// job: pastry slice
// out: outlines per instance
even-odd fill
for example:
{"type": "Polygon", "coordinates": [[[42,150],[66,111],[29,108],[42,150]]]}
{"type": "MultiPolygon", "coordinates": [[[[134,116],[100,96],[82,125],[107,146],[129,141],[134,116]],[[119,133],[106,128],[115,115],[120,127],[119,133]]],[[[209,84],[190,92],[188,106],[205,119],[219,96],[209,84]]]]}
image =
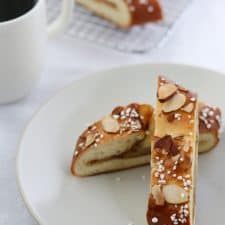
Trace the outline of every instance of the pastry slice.
{"type": "MultiPolygon", "coordinates": [[[[218,144],[220,139],[221,123],[221,110],[217,107],[213,107],[201,102],[199,104],[199,113],[198,111],[199,117],[199,143],[198,152],[201,153],[207,152],[213,149],[218,144]]],[[[166,118],[171,122],[177,119],[177,117],[179,117],[176,113],[172,113],[166,118]]],[[[190,106],[187,107],[182,110],[184,110],[188,111],[190,107],[190,106]]]]}
{"type": "MultiPolygon", "coordinates": [[[[199,151],[200,153],[209,151],[215,147],[219,142],[221,123],[221,112],[219,108],[215,108],[199,102],[199,151]]],[[[144,108],[151,113],[145,114],[145,121],[145,123],[149,125],[148,129],[145,134],[143,139],[137,142],[131,147],[129,151],[124,152],[120,157],[127,159],[129,158],[129,161],[134,161],[135,157],[141,159],[141,162],[134,163],[134,166],[148,165],[150,156],[151,148],[151,138],[154,128],[154,120],[152,112],[153,109],[151,105],[144,105],[136,104],[137,108],[144,108]]],[[[86,135],[91,132],[93,128],[97,128],[96,124],[101,124],[101,120],[95,123],[81,135],[76,146],[75,151],[75,155],[73,160],[72,171],[75,176],[76,172],[73,169],[76,156],[79,150],[85,147],[84,141],[81,141],[82,139],[84,140],[86,135]]],[[[98,150],[99,148],[99,144],[103,143],[105,146],[107,141],[111,143],[111,138],[114,138],[117,133],[111,133],[109,134],[103,130],[101,132],[101,137],[103,137],[104,133],[108,134],[107,138],[104,142],[98,143],[98,150]]],[[[179,116],[175,113],[171,113],[167,115],[167,119],[170,123],[175,120],[179,119],[179,116]]],[[[118,107],[113,110],[113,116],[115,117],[115,112],[120,109],[120,110],[124,107],[118,107]]],[[[135,104],[130,104],[130,105],[124,108],[124,109],[130,106],[134,106],[135,104]]],[[[125,160],[120,160],[119,162],[123,163],[125,160]]],[[[183,110],[188,110],[188,108],[184,108],[183,110]]],[[[86,167],[85,163],[82,167],[86,167]]],[[[121,166],[118,166],[118,169],[120,169],[121,166]]],[[[117,139],[113,141],[120,140],[121,139],[117,139]]],[[[97,141],[99,140],[97,137],[97,141]]]]}
{"type": "Polygon", "coordinates": [[[162,14],[160,5],[158,0],[76,0],[76,2],[97,15],[106,19],[112,22],[118,26],[122,28],[126,28],[130,27],[134,25],[138,25],[143,24],[149,22],[154,22],[162,19],[162,14]]]}
{"type": "MultiPolygon", "coordinates": [[[[218,144],[220,140],[221,126],[221,110],[217,107],[213,107],[201,102],[199,104],[198,110],[199,109],[198,115],[199,121],[199,141],[198,152],[201,153],[207,152],[215,148],[217,144],[218,144]]],[[[147,137],[136,146],[136,148],[140,148],[151,149],[151,135],[148,135],[147,137]]],[[[169,122],[171,122],[178,119],[179,115],[175,113],[170,113],[167,118],[169,122]]],[[[154,128],[154,118],[150,118],[148,119],[153,122],[150,123],[150,128],[152,132],[148,133],[152,135],[154,128]]],[[[190,106],[189,106],[182,109],[184,112],[184,110],[188,111],[190,106]]]]}
{"type": "Polygon", "coordinates": [[[220,138],[221,120],[221,112],[219,108],[215,108],[202,103],[200,103],[199,106],[199,151],[200,153],[209,151],[215,147],[218,143],[220,138]]]}
{"type": "Polygon", "coordinates": [[[155,124],[154,135],[152,139],[151,166],[151,179],[150,183],[151,191],[149,197],[149,201],[147,215],[147,220],[149,225],[194,225],[195,217],[195,192],[196,182],[195,184],[198,154],[198,99],[196,95],[190,91],[162,77],[158,77],[158,81],[157,102],[155,112],[155,124]],[[173,116],[175,120],[167,119],[173,116]]]}
{"type": "Polygon", "coordinates": [[[153,109],[150,105],[131,104],[125,107],[116,107],[111,114],[98,121],[86,129],[79,138],[75,150],[71,167],[72,174],[76,176],[88,176],[113,171],[120,170],[147,164],[149,161],[149,155],[150,149],[147,148],[150,146],[144,143],[150,142],[144,138],[149,135],[151,122],[148,118],[152,118],[153,109]]]}

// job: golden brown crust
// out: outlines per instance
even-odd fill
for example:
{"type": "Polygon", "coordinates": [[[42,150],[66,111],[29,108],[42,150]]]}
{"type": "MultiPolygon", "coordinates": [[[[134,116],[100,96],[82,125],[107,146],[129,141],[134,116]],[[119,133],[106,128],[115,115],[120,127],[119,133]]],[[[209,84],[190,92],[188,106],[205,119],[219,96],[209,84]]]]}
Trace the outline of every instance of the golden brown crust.
{"type": "Polygon", "coordinates": [[[221,111],[218,107],[214,108],[208,105],[201,103],[199,106],[199,130],[201,133],[210,132],[214,133],[215,134],[219,134],[219,130],[221,126],[221,111]]]}
{"type": "MultiPolygon", "coordinates": [[[[201,103],[199,109],[199,131],[203,138],[204,137],[209,139],[209,135],[211,137],[210,139],[212,143],[208,143],[211,145],[204,147],[203,142],[202,145],[202,149],[200,144],[200,152],[205,152],[210,150],[214,148],[218,143],[220,139],[221,119],[221,111],[220,109],[216,107],[216,108],[210,106],[203,103],[201,103]]],[[[207,140],[201,139],[200,137],[200,141],[202,141],[206,143],[207,140]]]]}
{"type": "MultiPolygon", "coordinates": [[[[149,197],[149,201],[147,215],[147,220],[149,225],[176,225],[191,225],[194,215],[190,217],[194,195],[194,181],[195,177],[193,177],[196,157],[196,146],[198,131],[198,123],[197,114],[198,106],[197,95],[174,83],[178,88],[175,95],[173,95],[162,104],[157,97],[157,104],[155,112],[155,128],[154,135],[152,139],[151,168],[151,192],[149,197]],[[174,119],[172,120],[167,119],[173,115],[174,119]]],[[[159,77],[158,82],[158,89],[162,86],[168,83],[172,83],[171,81],[167,80],[163,77],[159,77]]]]}
{"type": "MultiPolygon", "coordinates": [[[[103,19],[107,20],[113,23],[116,25],[120,28],[125,29],[129,28],[130,26],[130,21],[129,24],[121,24],[117,23],[115,24],[115,21],[113,21],[113,20],[109,18],[105,15],[102,13],[94,11],[94,10],[81,2],[82,1],[76,0],[76,4],[77,3],[91,12],[100,17],[103,19]]],[[[113,7],[114,9],[114,6],[113,7]]]]}
{"type": "Polygon", "coordinates": [[[132,18],[132,20],[130,26],[134,25],[138,25],[143,24],[150,22],[155,22],[161,20],[163,16],[162,17],[162,12],[161,7],[158,1],[156,0],[127,0],[127,3],[131,12],[132,18]]]}
{"type": "Polygon", "coordinates": [[[149,105],[133,103],[125,107],[119,106],[113,109],[111,114],[103,119],[96,122],[87,128],[80,136],[77,141],[75,149],[71,166],[71,170],[72,174],[76,176],[78,175],[74,169],[77,161],[82,154],[89,150],[90,147],[97,147],[97,146],[108,142],[119,137],[125,137],[130,134],[135,132],[139,132],[144,137],[148,131],[150,126],[150,122],[149,118],[151,118],[153,113],[153,108],[149,105]],[[115,126],[115,123],[120,126],[119,127],[115,126]]]}
{"type": "MultiPolygon", "coordinates": [[[[199,103],[199,115],[200,119],[199,128],[200,137],[199,150],[200,153],[209,151],[216,146],[219,141],[220,130],[221,124],[221,112],[219,108],[215,108],[207,105],[203,103],[199,103]],[[208,123],[212,124],[212,126],[207,126],[208,123]],[[209,122],[205,122],[206,119],[209,122]]],[[[126,157],[130,156],[140,155],[140,149],[145,150],[150,156],[150,149],[151,147],[150,138],[154,130],[154,119],[152,116],[152,107],[146,104],[146,105],[142,104],[140,108],[140,104],[132,103],[134,104],[129,104],[133,107],[139,109],[141,115],[143,115],[142,124],[144,127],[144,129],[148,129],[149,123],[151,124],[149,138],[145,138],[145,141],[136,144],[128,151],[120,157],[126,157]]],[[[101,123],[98,121],[91,126],[85,131],[81,135],[77,143],[76,150],[80,151],[80,156],[83,148],[79,144],[84,142],[86,136],[89,131],[93,132],[93,127],[96,127],[95,131],[101,130],[101,123]]],[[[115,137],[115,134],[111,134],[103,131],[98,134],[98,132],[94,132],[99,138],[99,143],[97,144],[103,143],[102,141],[106,142],[115,137]],[[102,140],[102,138],[104,135],[106,139],[102,140]]],[[[180,120],[178,114],[173,112],[173,113],[166,114],[167,118],[167,121],[171,123],[175,120],[180,120]]],[[[113,108],[112,114],[115,115],[120,113],[125,108],[121,106],[113,108]]],[[[75,155],[73,158],[73,165],[78,157],[75,155]]],[[[75,176],[75,173],[71,167],[72,172],[75,176]]],[[[149,163],[144,163],[141,165],[145,165],[149,163]]],[[[183,87],[182,90],[186,91],[183,87]]]]}
{"type": "MultiPolygon", "coordinates": [[[[130,20],[128,24],[124,24],[118,23],[116,25],[123,29],[129,28],[135,25],[140,25],[151,22],[156,22],[162,20],[163,16],[162,10],[158,0],[123,0],[127,6],[128,10],[130,14],[130,20]]],[[[102,13],[93,11],[92,9],[78,0],[76,0],[78,4],[79,4],[101,17],[105,19],[109,20],[114,23],[116,22],[112,20],[102,13]]],[[[94,0],[97,2],[103,2],[110,7],[116,9],[116,4],[113,4],[111,0],[110,1],[106,0],[94,0]]]]}

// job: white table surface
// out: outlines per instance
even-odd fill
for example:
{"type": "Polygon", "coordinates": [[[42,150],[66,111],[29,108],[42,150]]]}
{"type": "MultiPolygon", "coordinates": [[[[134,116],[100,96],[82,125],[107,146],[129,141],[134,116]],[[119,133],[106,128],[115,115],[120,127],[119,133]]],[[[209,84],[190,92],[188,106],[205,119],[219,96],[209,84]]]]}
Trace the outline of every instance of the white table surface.
{"type": "Polygon", "coordinates": [[[16,149],[19,138],[23,129],[39,106],[62,88],[76,80],[91,72],[120,65],[148,62],[170,62],[192,64],[207,67],[225,72],[225,0],[193,0],[193,2],[179,20],[169,38],[161,48],[156,49],[150,53],[143,55],[131,55],[118,53],[109,49],[102,48],[83,42],[74,40],[68,37],[62,36],[54,40],[49,41],[48,46],[47,69],[43,72],[41,81],[28,97],[16,103],[10,105],[0,106],[0,207],[0,225],[32,225],[36,224],[35,220],[31,217],[26,209],[18,191],[15,175],[15,161],[17,149],[16,149]]]}

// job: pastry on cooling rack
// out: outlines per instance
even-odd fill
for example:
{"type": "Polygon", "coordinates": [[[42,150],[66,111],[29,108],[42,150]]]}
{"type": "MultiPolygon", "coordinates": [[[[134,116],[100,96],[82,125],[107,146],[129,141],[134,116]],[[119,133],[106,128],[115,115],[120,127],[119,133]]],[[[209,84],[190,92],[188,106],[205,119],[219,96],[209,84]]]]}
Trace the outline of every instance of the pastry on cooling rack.
{"type": "Polygon", "coordinates": [[[158,82],[157,102],[155,112],[155,125],[154,134],[152,138],[151,167],[151,180],[150,182],[151,192],[149,196],[149,201],[147,215],[147,220],[149,225],[173,225],[175,224],[194,225],[195,215],[195,196],[196,178],[198,151],[198,99],[196,94],[162,77],[159,77],[158,82]],[[179,119],[168,121],[168,116],[175,113],[179,115],[179,119]]]}
{"type": "Polygon", "coordinates": [[[127,28],[136,25],[144,24],[150,22],[154,22],[158,21],[162,19],[162,13],[160,5],[158,0],[76,0],[76,2],[97,15],[102,17],[112,22],[118,26],[122,28],[127,28]]]}
{"type": "Polygon", "coordinates": [[[149,163],[149,151],[148,147],[150,142],[145,138],[150,135],[150,126],[153,110],[151,106],[142,104],[131,104],[125,107],[118,106],[114,109],[111,114],[96,122],[87,128],[78,139],[73,158],[71,168],[72,174],[78,176],[86,176],[130,168],[144,165],[149,163]]]}

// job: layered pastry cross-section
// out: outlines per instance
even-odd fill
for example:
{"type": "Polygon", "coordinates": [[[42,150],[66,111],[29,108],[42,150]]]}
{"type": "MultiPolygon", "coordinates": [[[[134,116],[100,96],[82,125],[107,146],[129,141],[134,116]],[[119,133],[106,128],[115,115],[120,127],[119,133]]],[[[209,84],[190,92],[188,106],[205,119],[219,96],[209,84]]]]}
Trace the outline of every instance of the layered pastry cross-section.
{"type": "Polygon", "coordinates": [[[154,22],[162,19],[162,13],[160,5],[158,0],[76,0],[76,2],[97,15],[106,19],[112,22],[118,26],[122,28],[126,28],[130,27],[134,25],[144,24],[150,22],[154,22]]]}
{"type": "MultiPolygon", "coordinates": [[[[126,168],[127,167],[123,164],[127,161],[130,167],[135,167],[149,164],[150,155],[151,151],[151,137],[153,133],[154,127],[153,106],[146,104],[141,104],[133,103],[125,107],[116,107],[112,112],[111,117],[118,118],[117,113],[121,118],[125,118],[120,114],[126,111],[129,112],[129,107],[133,108],[135,106],[138,111],[142,110],[141,114],[145,114],[144,115],[144,124],[148,124],[143,128],[145,132],[144,136],[142,133],[140,140],[131,145],[133,146],[126,149],[130,149],[122,154],[116,157],[121,159],[113,162],[120,163],[123,165],[118,165],[111,171],[114,171],[126,168]],[[144,113],[143,110],[144,109],[149,113],[144,113]],[[138,161],[135,164],[135,159],[138,161]]],[[[103,149],[107,143],[113,143],[115,149],[117,145],[116,142],[120,142],[119,135],[127,135],[132,133],[131,131],[124,133],[123,130],[123,123],[119,126],[122,131],[112,132],[108,132],[104,130],[102,125],[102,121],[97,121],[90,126],[79,138],[76,145],[74,154],[73,159],[72,167],[72,171],[74,175],[79,175],[79,172],[76,172],[77,161],[80,157],[78,153],[87,149],[91,148],[96,147],[95,152],[102,149],[101,144],[103,144],[103,149]],[[96,137],[96,141],[94,143],[94,138],[91,138],[92,134],[96,137]]],[[[221,112],[219,108],[210,106],[202,103],[199,103],[199,149],[199,153],[207,152],[214,148],[218,143],[220,138],[221,120],[221,112]]],[[[93,175],[91,165],[100,162],[94,161],[89,159],[89,161],[85,160],[83,164],[80,165],[81,169],[86,171],[87,167],[90,172],[84,176],[93,175]]],[[[167,120],[171,123],[175,120],[179,120],[180,115],[175,113],[171,113],[167,115],[167,120]]],[[[109,172],[107,166],[105,171],[101,168],[101,173],[105,172],[109,172]]],[[[139,135],[136,129],[134,136],[139,135]]],[[[109,160],[108,162],[104,164],[109,164],[109,160]]],[[[99,152],[94,154],[100,154],[99,152]]],[[[91,156],[95,158],[95,155],[91,156]]]]}
{"type": "Polygon", "coordinates": [[[148,119],[152,117],[153,109],[150,105],[138,104],[131,104],[125,107],[120,106],[115,108],[110,115],[107,116],[88,127],[81,135],[78,140],[75,149],[71,167],[72,174],[78,176],[86,176],[135,167],[147,164],[149,161],[149,151],[151,131],[150,128],[151,120],[148,119]]]}
{"type": "Polygon", "coordinates": [[[196,94],[160,76],[158,80],[157,102],[155,112],[155,121],[154,136],[152,137],[151,170],[150,193],[147,214],[147,220],[149,225],[182,225],[194,225],[195,211],[195,192],[198,149],[198,99],[196,94]],[[176,119],[171,120],[171,116],[176,119]]]}

